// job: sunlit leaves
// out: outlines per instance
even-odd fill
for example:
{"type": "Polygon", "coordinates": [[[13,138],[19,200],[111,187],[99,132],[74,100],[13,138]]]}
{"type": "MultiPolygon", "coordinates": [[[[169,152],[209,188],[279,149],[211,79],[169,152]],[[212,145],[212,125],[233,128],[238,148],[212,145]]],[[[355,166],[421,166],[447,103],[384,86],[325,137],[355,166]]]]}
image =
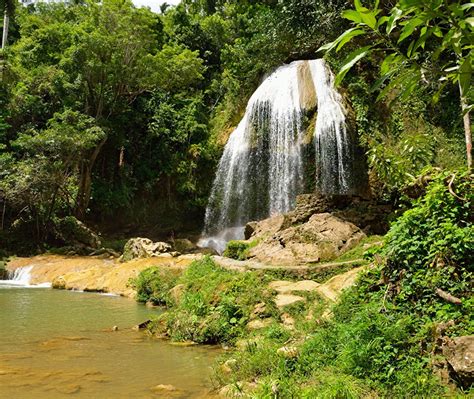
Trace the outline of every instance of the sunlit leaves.
{"type": "Polygon", "coordinates": [[[424,23],[424,20],[420,18],[417,17],[409,20],[408,21],[401,31],[401,34],[398,40],[398,43],[400,43],[406,39],[413,34],[414,30],[419,26],[424,23]]]}
{"type": "Polygon", "coordinates": [[[352,52],[348,56],[344,61],[342,66],[337,75],[335,82],[338,86],[344,78],[347,73],[352,67],[354,65],[360,60],[370,53],[371,46],[366,46],[352,52]]]}
{"type": "Polygon", "coordinates": [[[329,51],[335,48],[338,51],[347,43],[354,37],[362,35],[366,33],[364,30],[360,29],[353,27],[355,28],[352,28],[347,30],[334,41],[327,44],[321,47],[320,47],[318,51],[329,51]]]}
{"type": "Polygon", "coordinates": [[[388,15],[380,15],[382,11],[375,2],[372,10],[366,7],[359,0],[354,2],[355,9],[343,11],[343,17],[353,22],[354,26],[343,33],[336,40],[321,47],[322,51],[339,50],[358,36],[366,36],[365,41],[371,43],[370,46],[357,49],[350,54],[344,62],[336,80],[338,84],[355,64],[370,53],[380,53],[384,58],[380,69],[381,75],[374,85],[374,90],[379,90],[379,100],[394,91],[398,92],[397,99],[406,99],[421,82],[426,82],[427,71],[431,75],[433,85],[447,79],[454,83],[458,83],[466,102],[465,109],[471,109],[469,92],[471,87],[474,37],[473,29],[474,19],[469,13],[474,3],[463,4],[459,1],[446,3],[441,0],[426,2],[419,0],[399,0],[388,15]],[[443,58],[443,64],[440,68],[437,64],[443,58]]]}

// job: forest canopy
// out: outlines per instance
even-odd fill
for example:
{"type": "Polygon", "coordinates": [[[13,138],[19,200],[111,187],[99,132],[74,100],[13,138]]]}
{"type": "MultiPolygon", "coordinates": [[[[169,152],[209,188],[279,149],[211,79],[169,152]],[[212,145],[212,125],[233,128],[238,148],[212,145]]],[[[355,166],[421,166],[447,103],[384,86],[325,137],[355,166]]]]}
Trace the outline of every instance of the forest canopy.
{"type": "MultiPolygon", "coordinates": [[[[200,225],[222,145],[241,117],[247,101],[264,76],[280,65],[299,59],[310,59],[324,56],[320,48],[352,27],[341,13],[351,5],[342,0],[238,0],[184,0],[177,6],[163,5],[159,14],[134,6],[131,0],[88,0],[63,3],[41,3],[12,9],[7,47],[1,51],[0,114],[0,186],[1,226],[12,241],[16,231],[31,237],[35,243],[49,239],[56,219],[71,215],[105,227],[112,216],[116,225],[147,223],[168,230],[200,225]]],[[[407,182],[427,166],[457,167],[464,163],[462,115],[456,86],[448,83],[435,104],[423,87],[415,88],[403,102],[383,101],[373,106],[383,85],[373,90],[383,59],[375,53],[350,70],[343,84],[356,113],[358,134],[368,157],[372,180],[381,188],[380,195],[390,199],[407,182]]],[[[339,53],[325,56],[337,72],[344,56],[364,45],[362,34],[346,45],[339,53]]],[[[379,7],[389,13],[392,2],[381,2],[379,7]]]]}

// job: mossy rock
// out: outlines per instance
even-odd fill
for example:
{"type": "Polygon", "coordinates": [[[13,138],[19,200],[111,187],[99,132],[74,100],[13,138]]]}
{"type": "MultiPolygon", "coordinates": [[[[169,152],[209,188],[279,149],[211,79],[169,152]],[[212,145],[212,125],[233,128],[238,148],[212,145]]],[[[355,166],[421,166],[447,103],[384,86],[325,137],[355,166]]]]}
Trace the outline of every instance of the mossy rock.
{"type": "Polygon", "coordinates": [[[170,252],[172,248],[169,244],[162,242],[154,242],[147,238],[136,237],[128,240],[123,249],[123,254],[120,259],[123,262],[129,261],[133,259],[142,258],[149,258],[163,253],[170,252]]]}
{"type": "Polygon", "coordinates": [[[101,241],[97,233],[96,233],[82,222],[73,216],[67,216],[66,218],[60,219],[56,222],[56,232],[57,236],[65,245],[78,246],[85,246],[90,248],[97,249],[101,247],[101,241]]]}

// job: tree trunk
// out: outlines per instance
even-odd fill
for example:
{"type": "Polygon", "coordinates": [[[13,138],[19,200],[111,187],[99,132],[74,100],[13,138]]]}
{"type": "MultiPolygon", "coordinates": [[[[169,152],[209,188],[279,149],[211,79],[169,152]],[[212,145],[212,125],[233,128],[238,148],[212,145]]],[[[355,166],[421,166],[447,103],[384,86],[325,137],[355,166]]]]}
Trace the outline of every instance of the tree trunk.
{"type": "Polygon", "coordinates": [[[467,102],[461,87],[459,84],[460,95],[461,101],[461,107],[463,114],[463,121],[465,136],[466,146],[467,166],[469,171],[473,170],[472,169],[472,136],[471,127],[470,112],[467,111],[467,102]]]}
{"type": "Polygon", "coordinates": [[[472,170],[472,137],[471,128],[470,113],[466,112],[463,117],[466,145],[467,161],[468,171],[472,170]]]}
{"type": "Polygon", "coordinates": [[[7,45],[8,34],[9,26],[9,16],[7,10],[5,10],[4,15],[3,28],[2,43],[2,47],[0,48],[4,49],[7,45]]]}
{"type": "Polygon", "coordinates": [[[101,149],[106,141],[105,137],[98,145],[88,159],[83,160],[80,170],[79,186],[77,195],[74,214],[79,220],[83,220],[86,215],[87,210],[90,200],[91,192],[92,174],[92,170],[98,155],[101,149]]]}

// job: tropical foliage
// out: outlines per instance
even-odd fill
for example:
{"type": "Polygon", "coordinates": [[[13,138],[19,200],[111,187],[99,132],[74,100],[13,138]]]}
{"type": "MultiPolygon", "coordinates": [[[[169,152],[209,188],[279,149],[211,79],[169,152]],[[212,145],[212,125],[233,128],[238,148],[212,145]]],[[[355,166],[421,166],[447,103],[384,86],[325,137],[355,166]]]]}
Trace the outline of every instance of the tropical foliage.
{"type": "Polygon", "coordinates": [[[355,0],[355,9],[343,11],[343,17],[353,22],[355,26],[347,30],[332,42],[322,46],[321,50],[341,50],[347,43],[356,38],[360,41],[365,36],[363,44],[348,55],[336,78],[336,83],[340,83],[349,70],[359,61],[365,57],[383,57],[380,67],[380,76],[374,84],[373,90],[379,90],[378,99],[390,96],[400,101],[406,101],[419,87],[421,83],[427,86],[432,93],[435,101],[439,100],[440,94],[449,82],[458,85],[466,138],[468,167],[472,168],[472,149],[471,126],[469,112],[473,106],[474,92],[472,88],[472,66],[474,59],[472,44],[474,40],[474,19],[472,12],[474,4],[461,1],[446,2],[442,0],[431,1],[415,0],[401,0],[388,11],[380,7],[380,2],[376,1],[372,8],[365,7],[360,0],[355,0]]]}

